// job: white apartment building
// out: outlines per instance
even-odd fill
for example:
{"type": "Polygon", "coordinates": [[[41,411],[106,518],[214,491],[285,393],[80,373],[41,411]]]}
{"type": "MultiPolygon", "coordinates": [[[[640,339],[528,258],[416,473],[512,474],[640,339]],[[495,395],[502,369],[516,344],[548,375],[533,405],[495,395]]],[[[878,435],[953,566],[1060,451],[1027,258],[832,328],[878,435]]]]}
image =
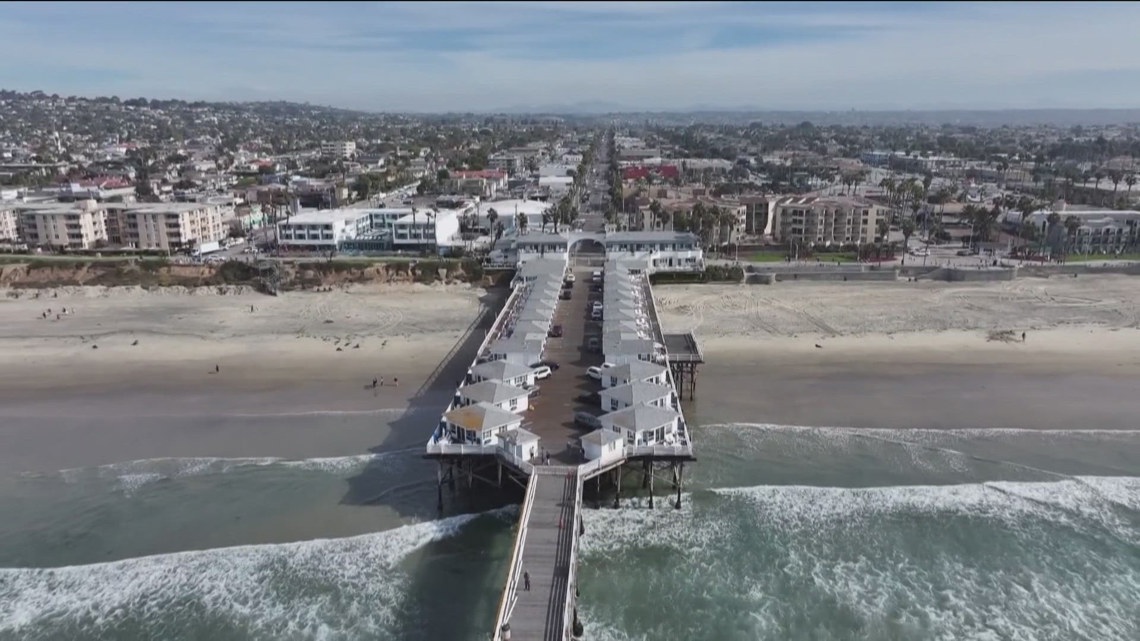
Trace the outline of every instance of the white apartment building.
{"type": "Polygon", "coordinates": [[[418,246],[432,246],[441,247],[450,245],[459,235],[459,212],[455,210],[425,210],[407,214],[391,223],[392,243],[396,249],[418,246]]]}
{"type": "Polygon", "coordinates": [[[506,191],[508,186],[508,176],[506,172],[501,170],[492,169],[490,170],[460,170],[451,172],[449,179],[450,187],[459,194],[478,196],[490,199],[500,192],[506,191]]]}
{"type": "Polygon", "coordinates": [[[92,200],[84,200],[71,204],[62,204],[56,203],[31,207],[21,207],[19,222],[19,235],[28,245],[37,246],[65,247],[75,249],[90,249],[95,247],[96,243],[108,241],[106,226],[107,210],[101,205],[92,200]]]}
{"type": "Polygon", "coordinates": [[[0,243],[15,243],[19,238],[19,226],[18,222],[19,218],[15,210],[16,209],[0,207],[0,243]]]}
{"type": "Polygon", "coordinates": [[[775,239],[780,242],[830,245],[851,243],[858,244],[874,242],[877,234],[877,224],[883,210],[876,205],[848,198],[836,197],[810,197],[790,197],[776,203],[772,210],[773,218],[771,226],[775,239]]]}
{"type": "Polygon", "coordinates": [[[321,143],[320,151],[322,156],[341,158],[349,158],[355,155],[356,151],[356,143],[353,141],[325,141],[321,143]]]}
{"type": "Polygon", "coordinates": [[[108,214],[108,239],[115,244],[141,249],[177,250],[225,239],[229,232],[228,222],[223,218],[222,207],[216,204],[204,203],[158,203],[131,205],[119,210],[112,209],[108,214]]]}
{"type": "Polygon", "coordinates": [[[277,224],[277,238],[279,243],[288,248],[295,248],[313,251],[331,251],[336,249],[341,242],[354,239],[372,229],[370,210],[346,208],[333,210],[305,211],[277,224]]]}
{"type": "Polygon", "coordinates": [[[489,156],[487,164],[489,168],[504,171],[514,175],[523,165],[524,159],[521,155],[509,153],[499,153],[489,156]]]}
{"type": "Polygon", "coordinates": [[[695,234],[684,232],[658,231],[642,231],[640,232],[618,232],[606,234],[604,242],[607,259],[628,259],[646,261],[646,266],[651,271],[702,271],[705,266],[703,252],[700,247],[699,237],[695,234]]]}
{"type": "MultiPolygon", "coordinates": [[[[1072,252],[1083,254],[1114,254],[1132,250],[1140,241],[1140,211],[1122,210],[1087,209],[1063,206],[1056,210],[1062,220],[1056,231],[1050,234],[1048,228],[1048,216],[1055,210],[1043,209],[1032,213],[1025,219],[1038,227],[1050,244],[1058,246],[1067,245],[1072,252]],[[1063,222],[1070,217],[1076,218],[1080,223],[1072,236],[1063,222]]],[[[1006,213],[1005,222],[1012,224],[1020,224],[1022,214],[1012,211],[1006,213]]]]}

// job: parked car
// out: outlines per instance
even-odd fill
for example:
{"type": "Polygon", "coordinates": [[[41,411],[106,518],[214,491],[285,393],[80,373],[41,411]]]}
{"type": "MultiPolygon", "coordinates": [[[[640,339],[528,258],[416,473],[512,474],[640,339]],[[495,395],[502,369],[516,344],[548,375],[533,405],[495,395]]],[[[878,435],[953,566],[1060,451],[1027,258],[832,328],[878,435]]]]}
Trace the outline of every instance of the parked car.
{"type": "Polygon", "coordinates": [[[592,352],[600,351],[600,338],[596,337],[590,337],[587,342],[587,349],[592,352]]]}
{"type": "Polygon", "coordinates": [[[547,367],[553,371],[558,371],[560,366],[557,362],[549,360],[544,360],[534,364],[534,367],[544,366],[547,367]]]}
{"type": "Polygon", "coordinates": [[[563,325],[553,325],[548,333],[550,337],[563,337],[563,325]]]}
{"type": "Polygon", "coordinates": [[[572,284],[574,283],[576,279],[574,273],[570,273],[565,276],[564,281],[564,282],[568,284],[572,284]]]}
{"type": "Polygon", "coordinates": [[[562,300],[572,300],[572,289],[562,289],[559,298],[562,300]]]}
{"type": "Polygon", "coordinates": [[[578,426],[589,429],[601,429],[601,423],[599,419],[589,412],[578,411],[574,413],[574,421],[578,426]]]}
{"type": "Polygon", "coordinates": [[[603,313],[601,308],[594,308],[591,312],[590,316],[591,320],[598,321],[602,320],[603,313]]]}
{"type": "Polygon", "coordinates": [[[592,280],[597,283],[601,283],[603,279],[603,275],[601,271],[594,271],[592,274],[592,280]]]}
{"type": "Polygon", "coordinates": [[[548,366],[542,365],[537,367],[532,370],[535,376],[535,380],[543,380],[547,378],[552,375],[552,369],[548,366]]]}
{"type": "Polygon", "coordinates": [[[601,381],[603,369],[604,370],[614,366],[612,363],[603,363],[600,367],[596,366],[592,366],[587,369],[587,375],[592,378],[601,381]]]}

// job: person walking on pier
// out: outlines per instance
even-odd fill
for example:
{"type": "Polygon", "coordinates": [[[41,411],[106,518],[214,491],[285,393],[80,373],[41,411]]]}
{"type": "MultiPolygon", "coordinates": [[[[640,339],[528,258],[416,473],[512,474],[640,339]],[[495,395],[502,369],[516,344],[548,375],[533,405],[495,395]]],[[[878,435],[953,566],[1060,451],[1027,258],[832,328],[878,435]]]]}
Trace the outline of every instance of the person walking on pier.
{"type": "Polygon", "coordinates": [[[529,573],[524,571],[523,575],[524,585],[524,591],[530,591],[531,587],[529,573]]]}

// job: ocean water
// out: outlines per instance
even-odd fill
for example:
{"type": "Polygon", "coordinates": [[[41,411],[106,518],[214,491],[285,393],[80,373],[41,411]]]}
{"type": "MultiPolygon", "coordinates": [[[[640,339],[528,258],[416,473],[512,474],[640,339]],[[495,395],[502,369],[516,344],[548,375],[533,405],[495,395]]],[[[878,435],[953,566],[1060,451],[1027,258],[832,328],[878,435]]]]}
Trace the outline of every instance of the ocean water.
{"type": "MultiPolygon", "coordinates": [[[[1140,633],[1140,431],[866,430],[745,424],[699,425],[699,456],[678,511],[666,500],[649,510],[643,497],[625,501],[622,509],[587,510],[580,568],[582,617],[590,640],[644,639],[775,640],[982,639],[1135,640],[1140,633]]],[[[508,496],[449,500],[448,516],[435,514],[434,468],[420,459],[418,447],[362,456],[325,459],[159,459],[0,479],[0,639],[190,640],[317,639],[487,639],[511,548],[515,511],[508,496]]]]}

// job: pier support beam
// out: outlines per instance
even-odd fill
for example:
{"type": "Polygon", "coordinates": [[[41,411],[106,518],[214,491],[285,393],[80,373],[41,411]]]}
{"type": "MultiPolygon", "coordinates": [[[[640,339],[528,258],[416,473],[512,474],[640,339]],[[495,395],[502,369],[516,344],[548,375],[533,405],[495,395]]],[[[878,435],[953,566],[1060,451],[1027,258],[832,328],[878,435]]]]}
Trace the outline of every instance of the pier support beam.
{"type": "Polygon", "coordinates": [[[677,500],[673,505],[673,509],[677,510],[681,509],[681,488],[684,484],[685,476],[685,463],[677,464],[676,478],[677,480],[677,500]]]}
{"type": "Polygon", "coordinates": [[[647,461],[647,469],[649,473],[648,478],[649,500],[649,508],[654,509],[654,470],[652,461],[647,461]]]}
{"type": "Polygon", "coordinates": [[[615,480],[615,494],[613,506],[616,509],[620,507],[621,483],[621,471],[622,467],[620,465],[614,470],[615,480]]]}
{"type": "Polygon", "coordinates": [[[437,481],[437,509],[441,514],[443,510],[443,485],[444,479],[443,464],[442,460],[438,462],[437,481]]]}

